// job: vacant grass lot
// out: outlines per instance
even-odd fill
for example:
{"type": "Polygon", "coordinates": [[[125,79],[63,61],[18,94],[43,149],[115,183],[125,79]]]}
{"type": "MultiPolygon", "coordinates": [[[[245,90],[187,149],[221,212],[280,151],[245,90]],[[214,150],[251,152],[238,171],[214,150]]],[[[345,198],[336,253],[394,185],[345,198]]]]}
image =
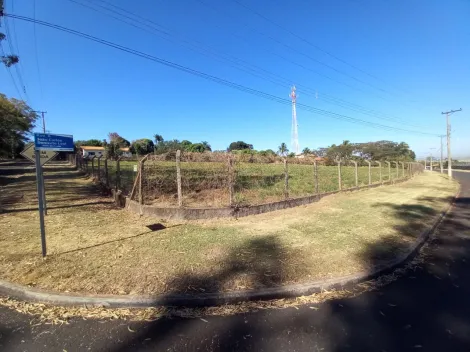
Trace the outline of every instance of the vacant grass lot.
{"type": "MultiPolygon", "coordinates": [[[[181,166],[183,202],[185,207],[223,207],[229,205],[228,169],[227,164],[215,162],[182,162],[181,166]]],[[[285,199],[285,180],[283,164],[241,163],[235,163],[235,200],[238,205],[251,205],[277,201],[285,199]]],[[[176,164],[172,162],[158,161],[160,162],[146,161],[144,171],[143,189],[145,203],[160,206],[177,206],[177,199],[176,164]]],[[[313,165],[288,164],[289,180],[289,197],[297,197],[315,194],[315,189],[313,165]]],[[[334,191],[339,189],[338,168],[334,166],[318,166],[319,193],[334,191]]],[[[403,177],[403,171],[400,164],[399,169],[391,167],[390,178],[388,167],[371,167],[371,183],[379,183],[381,174],[383,182],[403,177]]],[[[133,170],[137,162],[124,161],[120,162],[121,177],[121,185],[124,190],[130,191],[136,174],[133,170]]],[[[341,167],[342,181],[342,188],[350,188],[355,186],[354,167],[349,165],[341,167]]],[[[358,186],[369,184],[368,167],[358,167],[358,186]]],[[[116,162],[108,161],[110,184],[114,185],[116,181],[116,162]]]]}
{"type": "Polygon", "coordinates": [[[11,179],[0,190],[0,201],[5,211],[0,214],[0,278],[23,284],[62,291],[118,294],[232,291],[304,282],[341,276],[369,270],[386,262],[406,250],[424,228],[429,225],[456,192],[458,185],[438,174],[426,173],[402,184],[330,196],[317,203],[306,206],[244,218],[185,223],[168,223],[135,215],[113,206],[109,199],[97,197],[98,191],[88,180],[73,172],[50,172],[46,174],[49,215],[45,218],[49,254],[46,260],[41,259],[40,239],[36,206],[34,176],[11,179]]]}

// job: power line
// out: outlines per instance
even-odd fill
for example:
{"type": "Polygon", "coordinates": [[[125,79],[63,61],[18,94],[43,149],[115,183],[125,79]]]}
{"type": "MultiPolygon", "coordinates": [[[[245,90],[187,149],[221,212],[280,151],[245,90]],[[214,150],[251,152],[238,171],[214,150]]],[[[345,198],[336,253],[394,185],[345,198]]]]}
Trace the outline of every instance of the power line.
{"type": "MultiPolygon", "coordinates": [[[[40,68],[38,55],[37,36],[36,29],[36,25],[37,24],[33,23],[33,34],[34,46],[35,54],[36,66],[40,91],[41,97],[41,101],[43,104],[44,98],[42,86],[42,81],[40,72],[40,68]]],[[[33,19],[36,20],[36,0],[33,0],[33,19]]]]}
{"type": "MultiPolygon", "coordinates": [[[[44,26],[52,28],[111,47],[158,63],[216,83],[269,100],[286,105],[291,105],[291,100],[283,98],[230,81],[225,79],[202,72],[152,55],[148,54],[102,39],[74,30],[61,26],[23,16],[4,14],[11,18],[35,23],[44,26]]],[[[438,136],[435,134],[419,131],[408,130],[406,129],[384,125],[324,110],[312,107],[308,105],[296,103],[301,109],[321,115],[348,122],[391,131],[398,131],[425,135],[438,136]]]]}
{"type": "MultiPolygon", "coordinates": [[[[236,3],[242,7],[275,26],[287,32],[296,38],[320,51],[337,60],[369,76],[378,80],[382,80],[375,76],[355,66],[325,50],[308,40],[289,29],[272,20],[261,13],[257,11],[243,3],[238,0],[231,0],[236,3]]],[[[389,91],[371,84],[339,70],[333,67],[318,60],[314,59],[317,62],[337,72],[353,79],[359,82],[386,93],[393,94],[389,91]]]]}
{"type": "MultiPolygon", "coordinates": [[[[162,34],[171,37],[175,37],[184,43],[183,45],[189,45],[190,49],[214,58],[219,61],[226,62],[230,66],[250,74],[256,77],[264,79],[274,84],[284,87],[291,85],[294,80],[286,78],[278,74],[269,71],[232,55],[224,53],[220,54],[213,50],[213,48],[195,40],[196,48],[192,43],[185,39],[178,38],[178,35],[172,34],[171,30],[153,21],[104,0],[96,0],[107,5],[108,7],[97,4],[92,0],[84,0],[104,10],[108,11],[134,22],[131,23],[121,18],[82,3],[76,0],[67,0],[69,1],[110,17],[151,34],[172,42],[169,38],[162,36],[162,34]],[[135,18],[142,20],[152,25],[143,23],[135,18]],[[143,29],[142,25],[147,27],[143,29]],[[158,34],[153,32],[157,30],[158,34]],[[147,30],[149,28],[154,31],[147,30]]],[[[391,121],[397,120],[401,124],[407,125],[420,128],[421,127],[410,123],[400,118],[387,116],[387,115],[335,97],[323,94],[319,97],[328,103],[348,109],[362,114],[380,119],[391,121]]],[[[318,91],[312,89],[300,84],[296,84],[302,89],[300,91],[312,96],[318,97],[318,91]]]]}
{"type": "MultiPolygon", "coordinates": [[[[5,66],[5,68],[8,72],[12,81],[16,91],[18,95],[21,100],[24,100],[22,95],[14,78],[12,73],[11,72],[10,68],[5,66]]],[[[0,41],[0,53],[3,57],[4,56],[6,55],[4,50],[3,47],[2,43],[0,41]]]]}
{"type": "MultiPolygon", "coordinates": [[[[22,57],[20,51],[16,28],[15,22],[13,20],[12,26],[13,38],[14,40],[17,53],[20,58],[22,57]]],[[[24,73],[25,71],[22,62],[21,58],[19,61],[19,71],[21,72],[21,76],[25,76],[24,73]]],[[[12,13],[14,10],[14,5],[15,1],[11,1],[11,3],[12,13]]],[[[24,91],[25,89],[25,95],[26,93],[26,86],[23,80],[24,91]]],[[[7,27],[7,19],[5,19],[5,24],[7,27]]]]}
{"type": "MultiPolygon", "coordinates": [[[[27,101],[29,102],[29,98],[27,93],[25,84],[19,68],[19,67],[21,60],[18,63],[13,65],[15,69],[16,74],[19,83],[25,96],[27,101]]],[[[7,18],[6,17],[4,21],[5,25],[5,28],[7,36],[7,42],[10,50],[10,54],[14,54],[18,52],[14,50],[13,41],[13,37],[11,34],[7,18]]]]}

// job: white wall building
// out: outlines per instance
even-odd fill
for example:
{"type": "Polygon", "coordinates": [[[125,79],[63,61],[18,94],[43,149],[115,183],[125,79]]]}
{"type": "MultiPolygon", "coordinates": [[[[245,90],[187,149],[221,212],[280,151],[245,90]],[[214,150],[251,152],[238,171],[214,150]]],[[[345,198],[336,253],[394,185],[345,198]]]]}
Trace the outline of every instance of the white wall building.
{"type": "MultiPolygon", "coordinates": [[[[91,158],[94,156],[98,157],[106,155],[105,154],[105,149],[104,147],[94,146],[80,146],[83,158],[91,158]]],[[[122,152],[122,157],[126,157],[128,158],[132,157],[132,153],[130,152],[130,148],[126,147],[128,148],[119,148],[122,152]]]]}

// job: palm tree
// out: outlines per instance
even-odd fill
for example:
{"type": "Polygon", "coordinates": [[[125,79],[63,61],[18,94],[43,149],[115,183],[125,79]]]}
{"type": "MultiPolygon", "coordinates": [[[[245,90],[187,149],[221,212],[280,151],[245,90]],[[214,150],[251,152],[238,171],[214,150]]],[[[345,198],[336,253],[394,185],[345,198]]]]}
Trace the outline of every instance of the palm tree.
{"type": "Polygon", "coordinates": [[[157,134],[155,134],[154,137],[155,143],[157,144],[164,141],[163,137],[161,135],[157,134]]]}
{"type": "Polygon", "coordinates": [[[212,151],[210,144],[206,141],[202,141],[201,143],[204,147],[204,150],[207,151],[212,151]]]}
{"type": "Polygon", "coordinates": [[[278,148],[278,154],[281,156],[286,156],[289,151],[287,147],[286,143],[283,142],[278,148]]]}

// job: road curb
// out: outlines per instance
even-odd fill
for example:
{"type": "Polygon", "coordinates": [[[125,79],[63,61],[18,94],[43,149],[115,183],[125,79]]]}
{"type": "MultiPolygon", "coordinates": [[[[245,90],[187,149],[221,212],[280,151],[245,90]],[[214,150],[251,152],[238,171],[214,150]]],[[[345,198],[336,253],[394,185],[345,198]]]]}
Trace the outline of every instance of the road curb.
{"type": "Polygon", "coordinates": [[[409,252],[387,263],[375,268],[373,272],[364,272],[333,279],[317,281],[304,284],[298,284],[257,290],[223,293],[207,293],[194,295],[184,294],[150,295],[95,295],[62,293],[33,288],[0,280],[0,294],[16,300],[62,306],[97,306],[111,308],[139,308],[167,306],[202,307],[236,303],[238,302],[298,297],[333,289],[344,289],[361,282],[367,281],[388,273],[400,266],[415,256],[452,208],[460,193],[460,185],[459,190],[447,207],[443,210],[430,228],[421,233],[409,252]]]}

